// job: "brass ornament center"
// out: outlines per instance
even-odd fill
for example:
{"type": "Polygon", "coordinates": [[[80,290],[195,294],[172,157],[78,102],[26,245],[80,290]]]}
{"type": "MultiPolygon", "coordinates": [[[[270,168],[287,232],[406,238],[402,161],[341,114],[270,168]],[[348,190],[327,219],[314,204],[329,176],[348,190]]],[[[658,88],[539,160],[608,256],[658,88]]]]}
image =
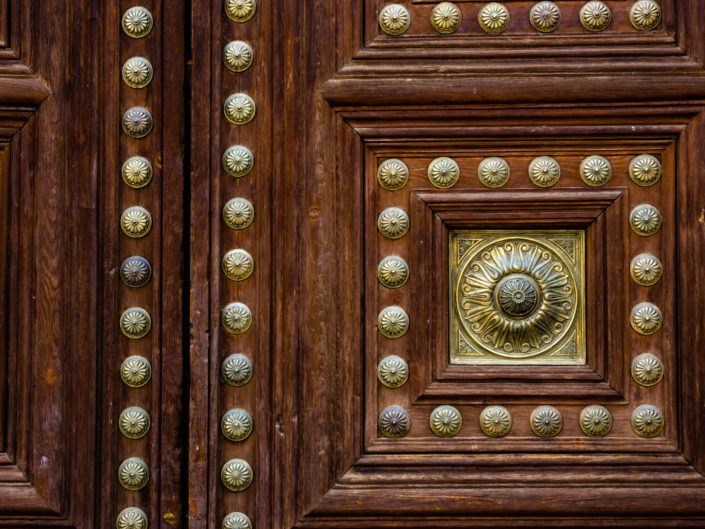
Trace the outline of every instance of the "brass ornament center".
{"type": "Polygon", "coordinates": [[[531,313],[538,307],[541,295],[540,288],[530,276],[525,274],[511,274],[500,281],[495,289],[495,299],[497,306],[502,312],[508,316],[517,318],[526,316],[531,313]]]}

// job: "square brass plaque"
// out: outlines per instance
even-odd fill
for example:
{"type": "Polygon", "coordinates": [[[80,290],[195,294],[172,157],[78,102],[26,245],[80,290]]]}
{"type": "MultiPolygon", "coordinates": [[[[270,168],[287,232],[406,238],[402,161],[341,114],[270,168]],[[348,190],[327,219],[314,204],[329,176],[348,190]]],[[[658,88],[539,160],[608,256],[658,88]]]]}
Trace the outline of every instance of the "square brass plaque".
{"type": "Polygon", "coordinates": [[[567,365],[584,364],[586,357],[584,264],[585,236],[583,231],[561,230],[521,231],[463,231],[452,231],[449,236],[450,336],[450,361],[456,364],[549,365],[567,365]]]}

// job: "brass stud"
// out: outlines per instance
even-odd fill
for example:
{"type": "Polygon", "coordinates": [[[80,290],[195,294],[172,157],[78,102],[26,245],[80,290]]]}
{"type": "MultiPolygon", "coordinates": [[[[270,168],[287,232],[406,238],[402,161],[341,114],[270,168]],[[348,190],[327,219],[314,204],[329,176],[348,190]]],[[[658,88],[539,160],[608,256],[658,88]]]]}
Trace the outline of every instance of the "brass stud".
{"type": "Polygon", "coordinates": [[[433,160],[429,165],[427,170],[427,174],[430,181],[434,186],[443,189],[452,187],[458,182],[459,176],[459,166],[452,158],[446,157],[440,157],[433,160]]]}
{"type": "Polygon", "coordinates": [[[662,264],[658,258],[650,254],[643,253],[633,258],[630,265],[630,274],[633,280],[638,284],[642,286],[651,286],[657,283],[660,279],[662,275],[662,264]]]}
{"type": "Polygon", "coordinates": [[[550,406],[544,405],[533,410],[530,417],[530,426],[532,430],[537,436],[544,437],[553,437],[559,434],[562,428],[563,423],[562,416],[557,408],[550,406]]]}
{"type": "Polygon", "coordinates": [[[244,23],[251,19],[254,15],[256,11],[256,0],[225,0],[224,6],[226,15],[232,20],[239,23],[244,23]]]}
{"type": "Polygon", "coordinates": [[[541,1],[533,6],[530,11],[530,21],[533,27],[538,31],[544,33],[554,32],[559,26],[561,21],[562,15],[560,8],[553,2],[549,1],[541,1]]]}
{"type": "Polygon", "coordinates": [[[124,260],[120,269],[120,275],[123,283],[132,288],[139,288],[144,286],[150,281],[152,274],[152,269],[150,263],[146,258],[139,256],[132,256],[124,260]]]}
{"type": "Polygon", "coordinates": [[[253,373],[253,367],[251,361],[245,355],[239,354],[232,354],[223,361],[221,367],[221,375],[226,383],[234,387],[240,387],[245,385],[251,380],[253,373]]]}
{"type": "Polygon", "coordinates": [[[150,477],[150,473],[148,465],[141,459],[136,457],[126,459],[122,462],[118,470],[118,478],[120,483],[125,489],[133,491],[139,490],[145,487],[149,481],[150,477]]]}
{"type": "Polygon", "coordinates": [[[409,368],[407,362],[403,359],[395,355],[391,355],[386,357],[379,363],[377,372],[378,378],[383,385],[389,388],[395,389],[401,387],[407,382],[409,374],[409,368]]]}
{"type": "Polygon", "coordinates": [[[411,422],[409,415],[404,409],[398,406],[389,406],[380,413],[378,420],[378,427],[383,436],[390,438],[400,438],[405,436],[410,430],[411,422]]]}
{"type": "Polygon", "coordinates": [[[149,430],[151,425],[151,420],[147,411],[140,407],[136,406],[125,408],[121,413],[119,419],[119,428],[121,433],[126,437],[130,439],[139,439],[145,436],[149,430]]]}
{"type": "Polygon", "coordinates": [[[243,409],[236,408],[228,410],[223,416],[221,422],[221,431],[226,438],[232,441],[241,442],[247,439],[251,434],[253,427],[253,422],[251,416],[243,409]]]}
{"type": "Polygon", "coordinates": [[[393,339],[399,338],[405,334],[409,327],[409,317],[403,308],[396,306],[387,306],[379,313],[378,318],[377,326],[382,335],[388,338],[393,339]]]}
{"type": "Polygon", "coordinates": [[[593,155],[584,159],[580,166],[580,171],[581,179],[588,185],[592,187],[598,187],[603,186],[610,180],[612,173],[612,168],[610,162],[604,157],[597,155],[593,155]]]}
{"type": "Polygon", "coordinates": [[[389,35],[395,36],[403,34],[409,27],[411,22],[409,11],[403,6],[399,4],[387,4],[380,12],[378,21],[382,31],[389,35]]]}
{"type": "Polygon", "coordinates": [[[659,358],[652,354],[647,353],[638,356],[634,359],[631,365],[631,375],[636,382],[642,386],[649,387],[656,385],[662,380],[664,372],[663,365],[659,358]]]}
{"type": "Polygon", "coordinates": [[[251,65],[253,61],[253,49],[249,44],[243,41],[231,41],[224,47],[223,54],[223,63],[228,69],[236,73],[242,72],[248,69],[251,65]]]}
{"type": "Polygon", "coordinates": [[[504,32],[510,24],[510,12],[502,3],[492,2],[482,7],[478,14],[478,21],[481,29],[487,33],[496,34],[504,32]]]}
{"type": "Polygon", "coordinates": [[[237,93],[229,96],[224,105],[224,113],[227,120],[236,125],[243,125],[248,123],[254,118],[256,111],[256,106],[254,101],[249,95],[242,93],[237,93]]]}
{"type": "Polygon", "coordinates": [[[222,261],[222,269],[226,277],[234,281],[243,281],[250,277],[253,271],[254,265],[252,256],[246,251],[242,249],[235,249],[226,253],[222,261]]]}
{"type": "Polygon", "coordinates": [[[235,492],[243,491],[251,485],[253,478],[253,472],[251,467],[248,462],[242,459],[231,459],[222,467],[221,474],[221,480],[224,486],[228,489],[235,492]]]}
{"type": "Polygon", "coordinates": [[[632,427],[635,432],[642,437],[650,438],[658,436],[664,428],[664,420],[663,416],[658,408],[652,405],[641,405],[635,409],[632,415],[631,420],[632,427]]]}
{"type": "Polygon", "coordinates": [[[137,189],[145,187],[151,182],[153,175],[153,169],[151,164],[146,158],[139,156],[134,156],[125,161],[121,169],[122,179],[129,187],[137,189]]]}
{"type": "Polygon", "coordinates": [[[443,405],[434,409],[430,416],[429,422],[432,432],[439,437],[452,437],[458,434],[462,426],[462,417],[459,411],[454,406],[443,405]]]}
{"type": "Polygon", "coordinates": [[[148,529],[148,519],[144,511],[136,507],[129,507],[124,509],[118,514],[116,522],[116,529],[148,529]]]}
{"type": "Polygon", "coordinates": [[[636,305],[632,310],[630,316],[630,323],[635,332],[642,335],[651,335],[657,332],[660,328],[662,324],[662,314],[657,306],[648,302],[643,302],[636,305]]]}
{"type": "Polygon", "coordinates": [[[645,187],[653,185],[660,179],[662,172],[661,164],[658,159],[651,155],[647,154],[642,154],[632,159],[629,166],[629,170],[630,178],[639,186],[645,187]]]}
{"type": "Polygon", "coordinates": [[[133,206],[125,209],[121,216],[120,226],[124,234],[132,238],[141,238],[147,235],[151,229],[152,225],[152,218],[150,214],[146,209],[139,206],[133,206]]]}
{"type": "Polygon", "coordinates": [[[132,107],[123,114],[122,121],[122,128],[125,134],[135,139],[140,139],[146,137],[151,131],[153,127],[153,119],[151,113],[146,109],[142,107],[132,107]]]}
{"type": "Polygon", "coordinates": [[[140,6],[136,6],[131,8],[130,8],[123,14],[122,21],[122,28],[126,35],[136,39],[146,37],[152,30],[154,21],[151,12],[145,8],[140,6]]]}
{"type": "Polygon", "coordinates": [[[611,22],[611,12],[608,6],[603,1],[589,1],[580,9],[580,21],[584,28],[593,32],[599,32],[608,28],[611,22]]]}
{"type": "Polygon", "coordinates": [[[492,188],[500,188],[506,184],[510,176],[510,169],[508,163],[503,159],[499,157],[488,157],[481,161],[478,167],[478,177],[481,183],[487,187],[492,188]]]}
{"type": "Polygon", "coordinates": [[[379,282],[384,286],[388,288],[398,288],[402,286],[407,282],[409,275],[409,265],[400,257],[394,256],[390,256],[385,258],[379,263],[377,275],[379,282]]]}
{"type": "Polygon", "coordinates": [[[244,303],[237,302],[227,305],[223,310],[221,316],[221,321],[224,328],[229,333],[237,335],[245,333],[252,326],[252,314],[249,308],[244,303]]]}
{"type": "Polygon", "coordinates": [[[129,59],[124,63],[122,70],[122,78],[125,83],[132,88],[140,89],[149,85],[153,77],[153,68],[149,60],[143,57],[136,56],[129,59]]]}
{"type": "Polygon", "coordinates": [[[238,230],[242,230],[250,226],[254,218],[254,211],[253,206],[247,199],[237,197],[232,199],[225,204],[222,215],[226,225],[232,229],[238,230]]]}
{"type": "Polygon", "coordinates": [[[120,329],[127,338],[134,339],[138,339],[142,338],[148,334],[151,328],[151,316],[146,310],[140,307],[133,307],[124,311],[120,319],[120,329]]]}
{"type": "Polygon", "coordinates": [[[134,355],[125,359],[122,364],[120,370],[121,379],[127,386],[137,388],[145,386],[149,381],[151,377],[151,363],[145,358],[138,355],[134,355]]]}
{"type": "Polygon", "coordinates": [[[551,187],[557,183],[561,174],[560,166],[556,160],[549,156],[541,156],[536,158],[530,163],[528,171],[530,179],[536,186],[546,188],[551,187]]]}
{"type": "Polygon", "coordinates": [[[441,2],[432,9],[430,18],[432,27],[440,34],[450,34],[454,32],[459,28],[462,21],[462,13],[458,6],[451,2],[441,2]]]}
{"type": "Polygon", "coordinates": [[[479,417],[480,426],[483,432],[488,436],[498,438],[507,435],[511,429],[512,425],[512,418],[510,413],[505,407],[497,405],[493,405],[484,408],[479,417]]]}
{"type": "Polygon", "coordinates": [[[640,31],[650,31],[656,28],[659,24],[661,20],[661,8],[657,3],[651,0],[639,0],[633,4],[630,10],[630,21],[633,27],[640,31]]]}
{"type": "Polygon", "coordinates": [[[377,224],[379,232],[385,237],[389,239],[398,239],[402,237],[408,232],[410,224],[409,218],[406,212],[399,208],[391,207],[386,209],[379,215],[377,224]]]}
{"type": "Polygon", "coordinates": [[[234,512],[227,515],[223,520],[222,524],[221,529],[252,529],[252,524],[250,519],[244,514],[240,512],[234,512]]]}
{"type": "Polygon", "coordinates": [[[227,148],[222,157],[222,168],[230,175],[237,178],[243,177],[250,173],[254,165],[254,157],[251,151],[247,148],[241,145],[234,145],[227,148]]]}
{"type": "Polygon", "coordinates": [[[630,225],[633,231],[639,236],[646,237],[653,235],[660,230],[662,223],[662,217],[660,211],[652,205],[646,204],[642,204],[635,207],[630,214],[630,225]]]}
{"type": "Polygon", "coordinates": [[[378,168],[377,174],[377,178],[379,185],[388,190],[395,191],[404,187],[408,181],[409,177],[409,170],[407,166],[403,161],[396,159],[388,159],[381,163],[378,168]]]}
{"type": "Polygon", "coordinates": [[[611,430],[613,421],[611,413],[604,406],[598,405],[591,405],[584,408],[580,414],[579,421],[581,429],[585,435],[592,437],[602,437],[608,434],[611,430]]]}

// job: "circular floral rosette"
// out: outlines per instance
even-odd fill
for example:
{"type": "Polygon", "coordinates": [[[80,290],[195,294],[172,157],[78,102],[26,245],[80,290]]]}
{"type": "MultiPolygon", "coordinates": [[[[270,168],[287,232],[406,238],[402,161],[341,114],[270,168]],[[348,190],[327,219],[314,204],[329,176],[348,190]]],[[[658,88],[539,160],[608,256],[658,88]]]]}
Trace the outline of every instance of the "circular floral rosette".
{"type": "Polygon", "coordinates": [[[248,123],[254,118],[256,111],[256,106],[254,101],[249,95],[242,93],[236,93],[228,97],[224,105],[224,113],[227,120],[236,125],[243,125],[248,123]]]}
{"type": "Polygon", "coordinates": [[[225,223],[229,228],[237,230],[242,230],[250,226],[254,218],[254,209],[252,203],[245,199],[237,197],[228,201],[223,208],[222,216],[225,223]]]}
{"type": "Polygon", "coordinates": [[[390,256],[385,258],[379,263],[377,276],[380,283],[386,287],[394,289],[402,286],[407,282],[409,275],[409,265],[400,257],[394,256],[390,256]]]}
{"type": "Polygon", "coordinates": [[[641,405],[634,410],[631,419],[632,428],[637,434],[643,437],[649,438],[658,436],[662,432],[664,425],[664,419],[660,410],[656,407],[652,405],[641,405]]]}
{"type": "Polygon", "coordinates": [[[224,48],[223,53],[223,64],[230,70],[237,73],[245,71],[251,66],[253,59],[253,51],[250,45],[243,41],[230,41],[224,48]]]}
{"type": "Polygon", "coordinates": [[[235,442],[241,442],[247,439],[253,431],[253,422],[249,413],[243,409],[235,408],[227,411],[223,416],[221,422],[221,430],[224,436],[228,439],[235,442]]]}
{"type": "Polygon", "coordinates": [[[452,437],[458,434],[462,426],[462,417],[459,411],[452,406],[445,405],[437,407],[431,414],[429,421],[432,432],[439,437],[452,437]]]}
{"type": "Polygon", "coordinates": [[[633,258],[630,265],[630,274],[633,280],[638,284],[644,286],[651,286],[657,283],[660,279],[662,275],[662,263],[658,258],[650,254],[640,254],[633,258]]]}
{"type": "Polygon", "coordinates": [[[139,288],[144,286],[150,281],[152,273],[151,265],[146,258],[139,256],[132,256],[124,260],[120,268],[120,275],[123,283],[132,288],[139,288]]]}
{"type": "Polygon", "coordinates": [[[385,437],[394,438],[404,437],[409,432],[411,423],[408,413],[402,408],[398,406],[389,406],[380,413],[378,420],[378,427],[380,431],[385,437]]]}
{"type": "Polygon", "coordinates": [[[125,134],[133,138],[138,139],[146,137],[151,131],[153,127],[153,118],[151,113],[146,109],[142,107],[134,107],[124,112],[122,119],[122,128],[125,134]]]}
{"type": "Polygon", "coordinates": [[[633,158],[630,162],[629,169],[630,178],[639,186],[646,187],[653,185],[661,178],[662,172],[661,164],[657,158],[648,154],[643,154],[633,158]]]}
{"type": "Polygon", "coordinates": [[[139,156],[134,156],[125,161],[122,167],[121,173],[124,182],[129,186],[135,189],[139,189],[145,187],[151,182],[153,175],[153,168],[151,164],[146,158],[139,156]]]}
{"type": "Polygon", "coordinates": [[[377,178],[379,185],[388,190],[395,191],[404,187],[408,181],[409,177],[409,170],[407,166],[403,161],[396,159],[387,159],[379,165],[377,173],[377,178]]]}
{"type": "Polygon", "coordinates": [[[151,377],[151,365],[147,359],[138,355],[134,355],[125,359],[122,364],[120,370],[120,374],[123,381],[128,386],[137,388],[145,386],[149,381],[151,377]]]}
{"type": "Polygon", "coordinates": [[[405,211],[396,207],[390,207],[381,212],[378,218],[378,230],[385,238],[392,239],[398,239],[402,237],[408,232],[410,225],[409,217],[405,211]]]}
{"type": "Polygon", "coordinates": [[[584,408],[581,412],[579,420],[581,429],[587,436],[594,437],[602,437],[608,434],[611,430],[613,421],[611,413],[604,406],[596,405],[591,405],[584,408]]]}
{"type": "Polygon", "coordinates": [[[648,302],[643,302],[636,305],[632,310],[630,316],[630,323],[632,327],[638,334],[645,335],[651,335],[655,333],[661,328],[662,322],[662,314],[657,306],[648,302]]]}
{"type": "Polygon", "coordinates": [[[409,12],[405,7],[399,4],[387,4],[380,12],[378,21],[381,29],[385,33],[392,36],[400,35],[407,31],[410,25],[411,20],[409,12]]]}
{"type": "Polygon", "coordinates": [[[223,362],[221,366],[221,375],[226,383],[234,387],[240,387],[245,385],[251,380],[253,373],[253,367],[251,361],[245,355],[239,354],[234,354],[227,357],[223,362]]]}
{"type": "Polygon", "coordinates": [[[132,406],[127,408],[121,412],[119,419],[119,429],[124,436],[131,439],[138,439],[144,437],[150,429],[151,424],[151,420],[147,411],[140,407],[136,406],[132,406]]]}
{"type": "Polygon", "coordinates": [[[561,174],[560,166],[556,160],[549,156],[541,156],[534,159],[530,164],[528,169],[529,177],[534,184],[539,187],[551,187],[557,183],[561,174]]]}
{"type": "Polygon", "coordinates": [[[234,512],[228,514],[223,520],[221,527],[221,529],[252,529],[252,523],[250,519],[244,514],[240,512],[234,512]]]}
{"type": "Polygon", "coordinates": [[[251,467],[248,462],[242,459],[231,459],[223,465],[221,472],[221,480],[224,486],[231,491],[238,492],[245,490],[251,485],[253,478],[253,472],[251,467]]]}
{"type": "Polygon", "coordinates": [[[540,406],[531,413],[530,420],[530,426],[532,430],[537,436],[544,437],[556,437],[560,432],[563,425],[563,421],[561,413],[554,406],[540,406]]]}
{"type": "Polygon", "coordinates": [[[224,329],[231,334],[237,335],[245,333],[252,326],[252,314],[249,308],[243,303],[237,301],[226,306],[223,310],[221,316],[221,321],[224,329]]]}
{"type": "Polygon", "coordinates": [[[588,185],[592,187],[598,187],[603,186],[610,180],[612,173],[612,168],[610,162],[604,157],[597,155],[593,155],[584,159],[580,167],[580,171],[581,179],[588,185]]]}
{"type": "Polygon", "coordinates": [[[392,339],[399,338],[408,332],[409,325],[409,316],[403,308],[396,306],[388,306],[381,311],[378,316],[377,326],[382,335],[392,339]]]}
{"type": "Polygon", "coordinates": [[[127,507],[120,512],[117,517],[116,524],[116,529],[148,529],[148,519],[144,511],[136,507],[127,507]]]}
{"type": "Polygon", "coordinates": [[[478,165],[478,177],[481,183],[487,187],[492,188],[499,188],[505,185],[509,179],[510,175],[510,169],[508,163],[503,159],[499,157],[490,157],[485,159],[478,165]]]}
{"type": "Polygon", "coordinates": [[[659,5],[652,0],[639,0],[633,4],[630,10],[630,21],[633,27],[640,31],[650,31],[657,28],[661,20],[661,9],[659,5]]]}
{"type": "Polygon", "coordinates": [[[512,418],[510,413],[505,407],[497,405],[493,405],[484,408],[479,417],[480,426],[483,432],[488,436],[498,438],[507,435],[511,429],[512,425],[512,418]]]}
{"type": "Polygon", "coordinates": [[[254,269],[254,262],[252,256],[246,251],[242,249],[234,249],[226,253],[222,261],[222,269],[226,277],[231,280],[239,282],[245,280],[250,277],[254,269]]]}
{"type": "Polygon", "coordinates": [[[440,34],[450,34],[458,30],[462,21],[462,13],[458,6],[451,2],[441,2],[432,9],[430,17],[432,27],[440,34]]]}
{"type": "Polygon", "coordinates": [[[496,34],[502,33],[508,28],[510,21],[510,12],[502,3],[492,2],[482,7],[478,14],[478,21],[481,29],[487,33],[496,34]]]}
{"type": "Polygon", "coordinates": [[[646,237],[656,234],[660,230],[662,223],[662,217],[660,211],[652,205],[646,204],[642,204],[635,207],[630,214],[630,225],[633,231],[639,236],[646,237]]]}
{"type": "Polygon", "coordinates": [[[226,15],[232,20],[238,23],[243,23],[249,21],[254,15],[256,11],[256,0],[225,0],[224,7],[226,15]]]}
{"type": "Polygon", "coordinates": [[[153,27],[153,17],[150,11],[143,7],[139,6],[136,6],[129,9],[123,14],[122,21],[122,28],[126,35],[133,38],[144,38],[150,33],[153,27]]]}
{"type": "Polygon", "coordinates": [[[580,21],[584,28],[592,32],[598,32],[603,31],[609,27],[612,17],[609,7],[603,1],[589,1],[580,9],[580,21]]]}
{"type": "Polygon", "coordinates": [[[636,382],[642,386],[647,387],[653,386],[657,384],[662,380],[664,372],[663,365],[658,357],[650,353],[646,353],[638,356],[634,359],[631,365],[631,375],[636,382]]]}
{"type": "Polygon", "coordinates": [[[534,5],[530,11],[530,21],[533,27],[538,31],[544,33],[554,32],[559,26],[561,21],[562,15],[560,8],[553,1],[541,1],[534,5]]]}
{"type": "Polygon", "coordinates": [[[407,382],[409,374],[409,368],[407,362],[403,359],[395,355],[391,355],[384,358],[378,365],[378,378],[382,384],[389,388],[395,389],[401,387],[407,382]]]}
{"type": "Polygon", "coordinates": [[[120,318],[120,328],[122,332],[127,338],[134,339],[138,339],[142,338],[148,334],[151,328],[151,317],[147,310],[140,307],[133,307],[124,311],[120,318]]]}
{"type": "Polygon", "coordinates": [[[153,68],[149,60],[143,57],[136,56],[129,59],[124,63],[122,70],[122,77],[124,82],[130,87],[138,89],[144,88],[149,85],[153,77],[153,68]]]}
{"type": "Polygon", "coordinates": [[[222,167],[231,176],[238,178],[244,177],[251,172],[254,166],[254,157],[251,151],[247,148],[241,145],[234,145],[226,149],[222,157],[222,167]]]}
{"type": "Polygon", "coordinates": [[[118,470],[118,478],[120,483],[125,489],[133,491],[139,490],[145,487],[149,481],[150,477],[150,473],[148,465],[142,460],[133,456],[123,461],[118,470]]]}
{"type": "Polygon", "coordinates": [[[436,187],[443,189],[452,187],[458,182],[459,176],[459,166],[452,158],[444,157],[438,157],[429,164],[427,172],[430,182],[436,187]]]}

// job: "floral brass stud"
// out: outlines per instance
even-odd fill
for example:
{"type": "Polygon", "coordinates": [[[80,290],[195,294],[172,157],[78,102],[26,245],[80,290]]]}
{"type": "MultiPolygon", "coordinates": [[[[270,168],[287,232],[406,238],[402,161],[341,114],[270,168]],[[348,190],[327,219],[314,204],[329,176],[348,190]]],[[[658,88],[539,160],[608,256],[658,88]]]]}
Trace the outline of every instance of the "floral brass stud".
{"type": "Polygon", "coordinates": [[[379,185],[388,190],[395,191],[404,187],[408,181],[409,177],[409,170],[407,166],[403,161],[396,159],[388,159],[381,163],[378,168],[377,174],[377,178],[379,185]]]}
{"type": "Polygon", "coordinates": [[[222,157],[222,168],[230,175],[237,178],[244,177],[252,171],[254,164],[254,157],[251,151],[247,148],[241,145],[234,145],[227,148],[222,157]]]}
{"type": "Polygon", "coordinates": [[[584,408],[580,414],[579,421],[581,429],[585,435],[592,437],[602,437],[608,434],[611,430],[613,421],[611,413],[604,406],[598,405],[591,405],[584,408]]]}
{"type": "Polygon", "coordinates": [[[226,438],[232,441],[241,442],[247,439],[252,432],[253,426],[253,422],[251,416],[243,409],[236,408],[227,411],[223,416],[221,422],[221,431],[226,438]]]}
{"type": "Polygon", "coordinates": [[[429,164],[427,172],[430,182],[436,187],[443,189],[453,187],[457,182],[459,178],[459,166],[452,158],[444,157],[438,157],[429,164]]]}
{"type": "Polygon", "coordinates": [[[630,265],[630,274],[633,280],[638,284],[642,286],[651,286],[657,283],[660,279],[662,275],[662,264],[658,258],[650,254],[643,253],[633,258],[630,265]]]}
{"type": "Polygon", "coordinates": [[[382,335],[391,339],[399,338],[405,334],[409,327],[409,316],[403,308],[396,306],[388,306],[379,313],[378,318],[377,326],[382,335]]]}
{"type": "Polygon", "coordinates": [[[530,164],[528,169],[529,177],[534,184],[539,187],[551,187],[558,182],[561,173],[560,166],[556,160],[549,156],[541,156],[534,159],[530,164]]]}
{"type": "Polygon", "coordinates": [[[254,218],[254,210],[253,206],[247,199],[237,197],[230,200],[224,206],[222,214],[223,219],[226,225],[232,229],[238,230],[242,230],[250,226],[254,218]]]}
{"type": "Polygon", "coordinates": [[[407,282],[409,275],[409,265],[400,257],[394,256],[390,256],[385,258],[379,263],[377,275],[380,283],[384,286],[392,289],[401,287],[407,282]]]}
{"type": "Polygon", "coordinates": [[[642,335],[652,335],[660,329],[662,322],[662,315],[658,307],[651,303],[643,302],[636,305],[632,310],[630,316],[630,323],[635,332],[642,335]]]}
{"type": "Polygon", "coordinates": [[[134,339],[138,339],[142,338],[148,334],[151,328],[151,316],[146,310],[140,307],[133,307],[124,311],[120,318],[120,328],[122,332],[127,338],[134,339]]]}
{"type": "Polygon", "coordinates": [[[141,238],[147,235],[151,229],[152,225],[152,218],[150,214],[146,209],[139,206],[133,206],[126,209],[121,216],[120,226],[124,234],[132,238],[141,238]]]}
{"type": "Polygon", "coordinates": [[[612,168],[610,162],[604,157],[597,155],[593,155],[584,159],[580,166],[580,171],[581,179],[588,185],[592,187],[598,187],[603,186],[610,180],[612,173],[612,168]]]}
{"type": "Polygon", "coordinates": [[[462,426],[462,417],[459,411],[452,406],[444,405],[438,407],[431,413],[429,421],[432,432],[439,437],[452,437],[458,434],[462,426]]]}
{"type": "Polygon", "coordinates": [[[530,420],[530,426],[532,430],[537,436],[544,437],[553,437],[559,434],[562,428],[563,422],[561,413],[555,407],[545,405],[537,408],[531,413],[530,420]]]}
{"type": "Polygon", "coordinates": [[[148,529],[148,520],[146,514],[140,509],[136,507],[127,507],[120,512],[117,517],[116,524],[116,529],[148,529]]]}
{"type": "Polygon", "coordinates": [[[487,33],[496,34],[504,32],[510,24],[510,12],[502,3],[492,2],[482,7],[478,14],[478,21],[481,29],[487,33]]]}
{"type": "Polygon", "coordinates": [[[139,288],[144,286],[151,280],[152,270],[150,263],[146,258],[139,256],[132,256],[124,260],[120,268],[120,276],[124,284],[132,288],[139,288]]]}
{"type": "Polygon", "coordinates": [[[134,156],[124,162],[121,172],[123,181],[130,187],[137,189],[145,187],[151,182],[153,175],[153,169],[151,164],[146,158],[139,156],[134,156]]]}
{"type": "Polygon", "coordinates": [[[126,437],[130,439],[139,439],[145,436],[149,430],[151,425],[151,420],[147,411],[140,407],[136,406],[132,406],[127,408],[121,412],[119,419],[119,428],[121,433],[126,437]]]}
{"type": "Polygon", "coordinates": [[[403,6],[399,4],[387,4],[380,12],[378,21],[380,27],[384,33],[394,36],[400,35],[407,31],[411,22],[409,11],[403,6]]]}
{"type": "Polygon", "coordinates": [[[242,459],[231,459],[222,467],[221,474],[221,480],[224,486],[231,491],[238,492],[245,490],[251,485],[253,478],[253,472],[251,467],[248,462],[242,459]]]}
{"type": "Polygon", "coordinates": [[[240,387],[245,385],[251,380],[253,373],[253,367],[251,361],[245,355],[239,354],[232,354],[223,361],[221,367],[221,375],[226,383],[234,387],[240,387]]]}
{"type": "Polygon", "coordinates": [[[631,374],[634,380],[640,385],[646,387],[650,387],[656,385],[662,380],[664,372],[662,363],[659,358],[652,354],[648,353],[637,356],[631,364],[631,374]]]}
{"type": "Polygon", "coordinates": [[[629,174],[631,179],[639,186],[645,187],[653,185],[660,179],[662,172],[661,164],[657,158],[648,154],[642,154],[632,159],[629,166],[629,174]]]}
{"type": "Polygon", "coordinates": [[[505,407],[497,405],[494,405],[484,408],[479,417],[480,428],[488,436],[498,438],[507,435],[511,429],[512,425],[512,418],[510,413],[505,407]]]}
{"type": "Polygon", "coordinates": [[[226,306],[223,310],[221,316],[221,321],[224,329],[231,334],[237,335],[245,333],[252,326],[252,314],[249,308],[244,304],[237,301],[226,306]]]}
{"type": "Polygon", "coordinates": [[[650,438],[658,436],[664,428],[664,420],[663,416],[658,408],[652,405],[641,405],[635,409],[632,415],[631,420],[632,427],[635,432],[642,437],[650,438]]]}
{"type": "Polygon", "coordinates": [[[222,261],[222,269],[226,277],[234,281],[243,281],[250,277],[254,268],[254,264],[252,256],[246,251],[242,249],[235,249],[226,253],[222,261]]]}
{"type": "Polygon", "coordinates": [[[410,224],[409,217],[405,211],[396,207],[390,207],[381,212],[378,218],[378,230],[383,236],[389,239],[398,239],[402,237],[408,232],[410,224]]]}
{"type": "Polygon", "coordinates": [[[124,82],[129,86],[133,88],[140,89],[149,85],[153,77],[153,68],[150,62],[146,58],[137,56],[129,59],[124,63],[122,70],[122,77],[124,82]]]}
{"type": "Polygon", "coordinates": [[[630,214],[630,225],[633,232],[640,236],[645,237],[653,235],[660,230],[662,223],[662,217],[660,211],[652,205],[646,204],[642,204],[635,207],[630,214]]]}
{"type": "Polygon", "coordinates": [[[149,481],[150,477],[150,473],[148,465],[141,459],[136,457],[132,457],[123,461],[118,470],[118,478],[121,485],[127,490],[136,491],[145,487],[149,481]]]}
{"type": "Polygon", "coordinates": [[[409,432],[411,424],[410,418],[406,410],[398,406],[389,406],[380,413],[378,420],[378,427],[383,436],[390,438],[398,438],[403,437],[409,432]]]}
{"type": "Polygon", "coordinates": [[[651,0],[639,0],[633,4],[630,10],[630,21],[633,27],[640,31],[650,31],[656,28],[659,24],[661,20],[661,8],[657,3],[651,0]]]}
{"type": "Polygon", "coordinates": [[[592,32],[599,32],[608,28],[612,18],[610,9],[603,1],[589,1],[580,9],[580,21],[584,28],[592,32]]]}
{"type": "Polygon", "coordinates": [[[510,176],[510,169],[508,163],[503,159],[499,157],[488,157],[481,161],[478,167],[478,178],[483,185],[490,188],[500,188],[506,184],[510,176]]]}
{"type": "Polygon", "coordinates": [[[136,39],[146,37],[151,31],[153,27],[153,17],[150,11],[143,7],[137,6],[129,9],[123,14],[122,21],[122,28],[126,35],[136,39]]]}
{"type": "Polygon", "coordinates": [[[130,387],[137,388],[145,386],[149,381],[151,377],[151,363],[145,358],[138,355],[134,355],[125,359],[122,364],[120,370],[121,378],[126,385],[130,387]]]}
{"type": "Polygon", "coordinates": [[[455,32],[459,28],[462,21],[462,12],[453,2],[441,2],[432,9],[430,17],[432,27],[439,33],[444,34],[449,34],[455,32]]]}
{"type": "Polygon", "coordinates": [[[562,15],[560,8],[553,1],[541,1],[533,6],[530,11],[530,21],[533,27],[538,31],[544,33],[554,32],[559,26],[561,21],[562,15]]]}
{"type": "Polygon", "coordinates": [[[391,355],[386,357],[379,363],[377,372],[378,378],[383,385],[393,389],[401,387],[407,382],[409,374],[409,368],[407,362],[403,359],[395,355],[391,355]]]}
{"type": "Polygon", "coordinates": [[[227,120],[233,124],[238,125],[243,125],[248,123],[254,118],[256,111],[255,101],[249,95],[242,93],[236,93],[228,97],[224,105],[224,113],[227,120]]]}
{"type": "Polygon", "coordinates": [[[146,137],[151,131],[153,127],[153,118],[151,113],[146,109],[142,107],[132,107],[123,114],[122,121],[122,128],[125,134],[135,139],[140,139],[146,137]]]}
{"type": "Polygon", "coordinates": [[[225,0],[224,7],[226,16],[235,22],[242,23],[249,21],[254,15],[256,11],[256,0],[225,0]]]}
{"type": "Polygon", "coordinates": [[[252,529],[252,523],[250,519],[244,514],[240,512],[234,512],[228,514],[222,521],[221,529],[252,529]]]}
{"type": "Polygon", "coordinates": [[[226,67],[233,72],[238,73],[245,71],[251,66],[253,59],[253,51],[251,46],[247,43],[243,41],[231,41],[224,47],[223,54],[223,62],[226,67]]]}

